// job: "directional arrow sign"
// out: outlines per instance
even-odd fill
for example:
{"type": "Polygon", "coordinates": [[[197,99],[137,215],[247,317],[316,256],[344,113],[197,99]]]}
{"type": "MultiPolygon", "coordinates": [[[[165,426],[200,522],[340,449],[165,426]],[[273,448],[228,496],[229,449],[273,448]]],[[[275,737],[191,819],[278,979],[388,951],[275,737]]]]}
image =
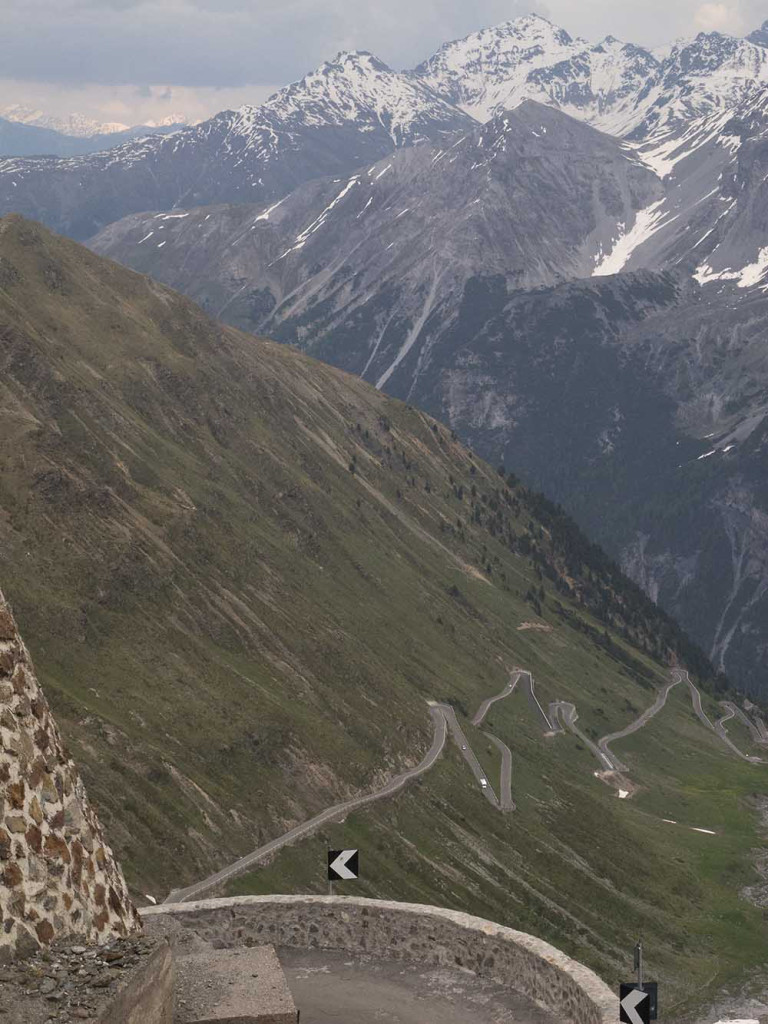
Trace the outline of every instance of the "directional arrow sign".
{"type": "Polygon", "coordinates": [[[328,850],[328,881],[357,879],[359,876],[358,850],[328,850]]]}
{"type": "Polygon", "coordinates": [[[647,985],[641,990],[636,983],[628,983],[620,985],[620,1021],[626,1024],[649,1024],[651,1017],[651,1007],[652,1003],[651,992],[651,984],[647,985]]]}

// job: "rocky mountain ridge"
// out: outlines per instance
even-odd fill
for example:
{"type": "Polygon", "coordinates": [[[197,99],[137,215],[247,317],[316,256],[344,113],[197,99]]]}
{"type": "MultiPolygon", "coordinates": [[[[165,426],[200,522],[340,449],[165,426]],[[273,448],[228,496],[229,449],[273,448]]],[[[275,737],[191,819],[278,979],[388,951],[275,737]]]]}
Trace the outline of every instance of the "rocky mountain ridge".
{"type": "Polygon", "coordinates": [[[164,137],[157,135],[124,144],[105,153],[67,159],[7,159],[0,162],[0,212],[15,211],[35,218],[75,238],[86,238],[100,227],[129,213],[149,209],[185,208],[211,202],[274,202],[308,179],[350,173],[364,163],[375,161],[400,146],[417,144],[424,140],[448,140],[475,125],[473,120],[432,93],[426,86],[394,72],[368,53],[344,53],[258,107],[245,106],[164,137]]]}
{"type": "Polygon", "coordinates": [[[479,273],[504,273],[514,287],[528,289],[590,274],[616,229],[662,194],[656,176],[609,137],[540,103],[527,102],[466,134],[447,148],[426,145],[400,151],[346,180],[307,184],[267,210],[243,206],[224,210],[202,207],[182,215],[139,215],[109,227],[91,242],[94,249],[192,294],[210,311],[240,326],[292,340],[316,354],[334,350],[333,360],[382,387],[396,374],[411,379],[429,365],[430,342],[451,322],[467,280],[479,273]]]}
{"type": "Polygon", "coordinates": [[[676,43],[662,56],[610,36],[595,45],[572,37],[539,15],[528,15],[447,44],[412,72],[438,93],[483,122],[500,109],[510,109],[527,98],[550,104],[609,133],[639,141],[663,132],[682,129],[689,119],[723,111],[738,104],[752,89],[768,83],[768,55],[764,47],[752,38],[741,39],[714,32],[698,34],[694,39],[676,43]]]}
{"type": "Polygon", "coordinates": [[[108,154],[65,158],[9,159],[0,162],[0,212],[21,212],[81,240],[127,214],[149,210],[185,209],[210,202],[267,203],[276,201],[305,181],[348,174],[400,147],[455,138],[498,110],[508,109],[527,99],[552,105],[603,130],[630,138],[638,145],[652,141],[657,148],[684,134],[690,119],[720,113],[736,105],[768,79],[767,50],[756,42],[710,33],[676,45],[663,58],[610,37],[595,45],[575,40],[540,16],[530,15],[446,45],[414,71],[395,72],[367,51],[344,52],[258,106],[226,111],[194,127],[112,148],[108,154]]]}

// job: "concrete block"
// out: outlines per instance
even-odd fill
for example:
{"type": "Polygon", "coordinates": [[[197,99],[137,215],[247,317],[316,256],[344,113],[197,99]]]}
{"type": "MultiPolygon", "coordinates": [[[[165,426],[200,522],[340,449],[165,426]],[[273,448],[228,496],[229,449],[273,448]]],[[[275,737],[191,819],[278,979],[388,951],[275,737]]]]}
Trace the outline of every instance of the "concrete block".
{"type": "Polygon", "coordinates": [[[169,944],[164,941],[138,969],[133,970],[121,982],[120,988],[109,1000],[97,1019],[98,1024],[174,1024],[174,1006],[175,968],[173,955],[169,944]]]}
{"type": "Polygon", "coordinates": [[[298,1013],[274,948],[268,945],[249,948],[227,949],[212,949],[177,958],[177,1024],[298,1024],[298,1013]]]}

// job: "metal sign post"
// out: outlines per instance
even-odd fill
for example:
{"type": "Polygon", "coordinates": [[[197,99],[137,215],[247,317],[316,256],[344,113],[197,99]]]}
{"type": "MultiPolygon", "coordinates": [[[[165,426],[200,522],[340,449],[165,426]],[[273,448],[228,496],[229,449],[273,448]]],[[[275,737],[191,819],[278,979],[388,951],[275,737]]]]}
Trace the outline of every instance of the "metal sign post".
{"type": "Polygon", "coordinates": [[[643,949],[642,943],[638,941],[634,948],[634,967],[637,977],[637,982],[621,983],[619,996],[620,1020],[626,1024],[646,1024],[657,1019],[658,1009],[658,987],[656,982],[646,982],[644,974],[643,949]]]}

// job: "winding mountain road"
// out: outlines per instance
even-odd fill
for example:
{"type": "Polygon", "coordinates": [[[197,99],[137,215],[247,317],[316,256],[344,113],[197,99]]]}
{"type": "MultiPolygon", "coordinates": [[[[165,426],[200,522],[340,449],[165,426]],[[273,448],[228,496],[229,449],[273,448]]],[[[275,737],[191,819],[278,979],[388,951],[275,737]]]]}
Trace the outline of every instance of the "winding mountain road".
{"type": "MultiPolygon", "coordinates": [[[[560,723],[567,728],[594,754],[605,770],[622,770],[621,762],[609,752],[605,752],[582,731],[576,724],[578,713],[574,704],[570,702],[558,701],[551,703],[549,707],[552,718],[552,723],[555,727],[560,723]]],[[[565,731],[561,726],[560,730],[554,727],[553,731],[565,731]]]]}
{"type": "Polygon", "coordinates": [[[738,757],[751,763],[766,763],[759,757],[743,753],[733,742],[729,737],[723,723],[734,717],[738,710],[735,705],[731,705],[733,711],[719,719],[717,723],[713,724],[704,711],[702,705],[700,692],[691,680],[686,670],[675,670],[681,673],[688,685],[694,710],[700,720],[720,738],[738,757]]]}
{"type": "MultiPolygon", "coordinates": [[[[484,731],[483,735],[495,745],[501,754],[500,782],[499,786],[500,794],[498,805],[501,810],[507,812],[515,810],[516,806],[512,796],[511,786],[512,782],[512,755],[508,746],[501,740],[490,732],[484,731]]],[[[533,683],[531,673],[521,669],[514,669],[506,686],[499,694],[483,701],[472,720],[473,725],[479,727],[484,720],[491,706],[496,702],[512,694],[520,680],[524,680],[523,685],[530,699],[536,700],[533,690],[533,683]]]]}
{"type": "Polygon", "coordinates": [[[502,691],[495,696],[485,699],[480,705],[475,715],[472,719],[472,725],[476,726],[480,726],[485,718],[492,704],[510,695],[513,691],[523,672],[522,670],[516,669],[511,674],[510,680],[502,691]]]}
{"type": "Polygon", "coordinates": [[[647,709],[634,721],[622,730],[607,735],[598,740],[598,747],[604,754],[611,758],[619,770],[626,771],[627,769],[609,748],[609,743],[630,735],[646,725],[648,721],[662,709],[666,703],[667,697],[672,688],[683,681],[681,670],[674,670],[677,674],[675,678],[662,689],[654,704],[647,709]]]}
{"type": "Polygon", "coordinates": [[[721,701],[720,705],[734,713],[720,719],[720,723],[726,721],[735,716],[747,727],[753,740],[757,744],[764,745],[768,744],[768,737],[760,726],[763,723],[759,723],[751,718],[740,708],[732,702],[728,701],[721,701]]]}
{"type": "Polygon", "coordinates": [[[312,818],[197,883],[183,889],[172,891],[163,903],[182,902],[200,898],[224,882],[238,876],[284,846],[315,831],[321,825],[334,820],[342,821],[352,811],[367,804],[395,793],[409,781],[428,771],[438,759],[445,745],[449,720],[448,711],[455,717],[448,705],[430,703],[429,712],[434,724],[434,735],[432,744],[428,752],[417,766],[394,777],[379,790],[333,805],[312,818]]]}
{"type": "MultiPolygon", "coordinates": [[[[434,728],[434,736],[429,750],[417,766],[395,776],[376,791],[333,805],[208,877],[186,888],[172,891],[163,902],[167,904],[201,898],[225,882],[242,874],[285,846],[310,834],[325,823],[344,820],[350,812],[397,792],[410,781],[428,771],[441,756],[449,732],[469,766],[487,800],[500,811],[512,811],[516,806],[512,797],[512,755],[508,746],[496,736],[484,731],[483,735],[497,747],[501,754],[500,797],[497,796],[459,723],[454,710],[449,704],[427,701],[434,728]]],[[[570,731],[591,751],[605,770],[621,772],[629,770],[609,748],[609,744],[639,730],[665,706],[669,692],[681,682],[687,682],[694,712],[704,725],[722,739],[739,757],[752,763],[767,763],[760,758],[744,754],[729,738],[724,723],[736,717],[744,720],[757,742],[766,742],[757,726],[731,702],[721,702],[727,712],[714,725],[704,711],[700,693],[685,670],[673,668],[673,678],[660,692],[653,704],[624,729],[604,736],[595,743],[577,726],[578,714],[575,704],[565,701],[551,701],[546,715],[536,695],[533,676],[529,671],[517,668],[511,672],[509,681],[500,693],[483,701],[472,720],[473,726],[480,726],[494,703],[511,695],[519,683],[525,691],[532,710],[548,734],[570,731]]]]}
{"type": "Polygon", "coordinates": [[[485,780],[486,786],[480,789],[494,807],[500,807],[501,805],[486,774],[468,742],[466,737],[457,720],[454,709],[446,704],[439,704],[435,706],[442,711],[452,736],[457,744],[463,757],[468,764],[478,782],[485,780]]]}
{"type": "Polygon", "coordinates": [[[501,810],[506,812],[516,810],[516,805],[512,797],[511,787],[512,773],[512,756],[509,747],[496,736],[487,732],[482,733],[497,747],[501,754],[500,785],[500,799],[499,806],[501,810]]]}

